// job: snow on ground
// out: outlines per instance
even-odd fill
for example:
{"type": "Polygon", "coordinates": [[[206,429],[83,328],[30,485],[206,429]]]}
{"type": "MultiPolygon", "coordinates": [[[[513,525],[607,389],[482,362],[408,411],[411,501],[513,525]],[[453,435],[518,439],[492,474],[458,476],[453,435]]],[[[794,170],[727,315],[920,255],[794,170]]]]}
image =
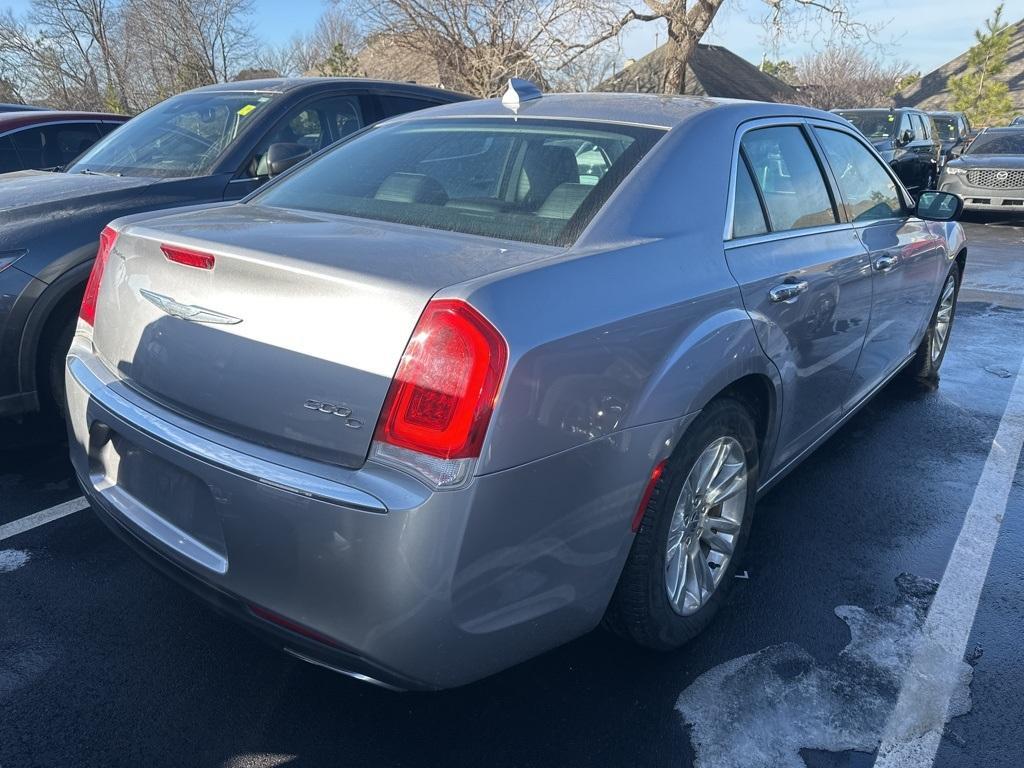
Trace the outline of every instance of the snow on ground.
{"type": "MultiPolygon", "coordinates": [[[[904,673],[916,648],[927,612],[938,584],[903,573],[896,580],[899,594],[893,604],[868,610],[855,606],[838,606],[834,613],[849,625],[851,640],[834,661],[822,664],[796,643],[781,643],[729,661],[707,671],[683,691],[675,706],[689,726],[698,768],[805,768],[800,749],[840,752],[850,750],[871,752],[878,748],[888,716],[894,708],[904,673]]],[[[956,670],[956,693],[951,704],[949,718],[966,714],[971,708],[970,688],[973,668],[963,661],[956,670]]]]}

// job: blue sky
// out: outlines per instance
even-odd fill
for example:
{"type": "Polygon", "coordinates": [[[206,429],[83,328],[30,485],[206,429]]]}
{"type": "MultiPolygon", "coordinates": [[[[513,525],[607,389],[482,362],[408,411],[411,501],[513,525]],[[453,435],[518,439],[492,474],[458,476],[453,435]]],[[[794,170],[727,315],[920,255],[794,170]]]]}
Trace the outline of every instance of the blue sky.
{"type": "MultiPolygon", "coordinates": [[[[873,24],[886,25],[879,39],[896,41],[892,48],[897,57],[926,73],[971,46],[973,31],[995,7],[997,0],[979,3],[962,0],[850,0],[857,8],[858,18],[873,24]]],[[[728,0],[704,41],[726,46],[757,64],[765,52],[772,58],[796,58],[814,48],[813,30],[807,32],[803,39],[785,40],[777,54],[766,47],[758,17],[763,7],[762,0],[728,0]]],[[[277,42],[286,40],[294,33],[308,29],[324,7],[324,0],[255,0],[254,21],[259,32],[266,39],[277,42]]],[[[655,24],[637,24],[623,37],[624,56],[638,58],[651,50],[656,42],[665,40],[664,28],[655,24]]],[[[1014,22],[1024,17],[1024,0],[1006,0],[1005,18],[1014,22]]],[[[19,12],[27,8],[30,0],[0,0],[0,7],[9,6],[19,12]]]]}

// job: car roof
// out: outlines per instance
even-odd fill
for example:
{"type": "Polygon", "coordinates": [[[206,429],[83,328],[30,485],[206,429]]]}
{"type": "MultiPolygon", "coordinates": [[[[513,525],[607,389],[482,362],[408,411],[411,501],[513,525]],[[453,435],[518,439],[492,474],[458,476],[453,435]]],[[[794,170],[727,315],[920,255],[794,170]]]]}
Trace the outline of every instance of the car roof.
{"type": "Polygon", "coordinates": [[[938,114],[936,113],[930,113],[918,108],[908,107],[876,107],[874,108],[837,108],[831,111],[838,113],[878,112],[892,113],[901,112],[917,113],[926,115],[931,114],[938,114]]]}
{"type": "Polygon", "coordinates": [[[933,116],[950,116],[950,117],[963,115],[963,112],[955,111],[937,110],[927,112],[933,116]]]}
{"type": "Polygon", "coordinates": [[[989,134],[998,133],[1009,133],[1018,134],[1024,132],[1024,125],[1019,125],[1017,126],[1005,126],[991,127],[984,129],[983,133],[989,134]]]}
{"type": "Polygon", "coordinates": [[[414,112],[390,118],[385,122],[393,122],[417,119],[435,119],[459,117],[522,117],[587,121],[624,124],[670,129],[696,115],[711,110],[734,113],[740,120],[778,116],[796,116],[815,117],[835,120],[835,116],[819,110],[795,105],[693,96],[670,96],[636,93],[554,93],[544,95],[539,98],[522,102],[515,113],[498,99],[474,100],[438,106],[424,112],[414,112]]]}
{"type": "Polygon", "coordinates": [[[301,90],[315,90],[331,84],[341,84],[376,89],[380,88],[424,92],[447,96],[453,99],[465,99],[469,97],[456,91],[410,83],[353,77],[349,78],[337,77],[291,77],[289,78],[270,78],[227,82],[200,87],[187,92],[244,92],[289,93],[301,90]]]}
{"type": "Polygon", "coordinates": [[[24,111],[4,112],[0,113],[0,132],[30,126],[71,121],[109,121],[124,122],[131,118],[126,116],[109,113],[45,110],[47,111],[24,111]]]}

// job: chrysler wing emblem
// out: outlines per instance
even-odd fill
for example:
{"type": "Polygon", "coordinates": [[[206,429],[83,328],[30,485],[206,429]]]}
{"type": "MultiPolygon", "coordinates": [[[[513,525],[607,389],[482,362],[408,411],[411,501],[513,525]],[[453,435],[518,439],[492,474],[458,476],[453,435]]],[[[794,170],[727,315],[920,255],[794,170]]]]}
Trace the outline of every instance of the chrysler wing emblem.
{"type": "Polygon", "coordinates": [[[141,295],[168,315],[192,322],[212,324],[239,324],[242,319],[197,306],[183,304],[170,297],[140,288],[141,295]]]}

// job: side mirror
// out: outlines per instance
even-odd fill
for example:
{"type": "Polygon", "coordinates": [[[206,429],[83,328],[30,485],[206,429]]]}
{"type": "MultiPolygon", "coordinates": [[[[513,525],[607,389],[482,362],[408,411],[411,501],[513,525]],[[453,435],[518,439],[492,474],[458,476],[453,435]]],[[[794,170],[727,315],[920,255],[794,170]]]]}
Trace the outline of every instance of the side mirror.
{"type": "Polygon", "coordinates": [[[909,130],[904,130],[902,134],[900,135],[899,142],[902,146],[910,143],[914,140],[913,133],[909,130]]]}
{"type": "Polygon", "coordinates": [[[276,143],[269,146],[266,155],[266,166],[267,174],[271,177],[281,174],[311,155],[311,150],[302,144],[292,143],[276,143]]]}
{"type": "Polygon", "coordinates": [[[940,191],[926,191],[921,194],[918,200],[915,212],[917,217],[925,220],[945,222],[955,220],[959,218],[963,210],[964,203],[961,197],[952,193],[940,191]]]}

